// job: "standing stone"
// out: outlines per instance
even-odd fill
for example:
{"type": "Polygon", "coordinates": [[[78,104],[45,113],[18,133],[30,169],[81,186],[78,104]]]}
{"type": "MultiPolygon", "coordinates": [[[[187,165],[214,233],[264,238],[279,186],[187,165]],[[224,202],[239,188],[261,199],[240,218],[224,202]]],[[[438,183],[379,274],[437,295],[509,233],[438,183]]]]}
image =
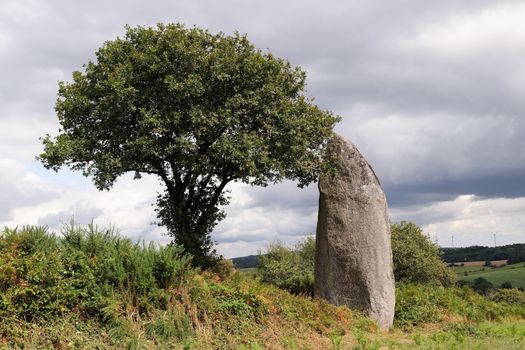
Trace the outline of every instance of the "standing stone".
{"type": "Polygon", "coordinates": [[[319,182],[320,197],[316,239],[315,276],[314,295],[336,305],[345,305],[350,308],[362,310],[378,323],[380,329],[389,329],[393,323],[395,300],[395,289],[391,246],[390,227],[385,196],[377,177],[368,163],[355,146],[349,141],[337,134],[329,143],[328,148],[335,157],[336,176],[322,175],[319,182]]]}

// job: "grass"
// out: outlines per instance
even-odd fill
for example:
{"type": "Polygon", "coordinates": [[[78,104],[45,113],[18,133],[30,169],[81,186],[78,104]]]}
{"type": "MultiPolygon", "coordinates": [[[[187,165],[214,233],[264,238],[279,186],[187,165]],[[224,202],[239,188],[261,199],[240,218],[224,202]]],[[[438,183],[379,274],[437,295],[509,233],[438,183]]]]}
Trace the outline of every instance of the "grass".
{"type": "Polygon", "coordinates": [[[513,264],[502,267],[495,268],[485,267],[455,267],[451,268],[457,273],[459,280],[468,281],[472,281],[477,278],[481,277],[487,280],[496,286],[500,286],[503,282],[510,282],[514,288],[519,288],[517,287],[525,288],[525,268],[524,263],[516,263],[518,264],[513,264]],[[467,277],[463,274],[467,272],[467,277]]]}
{"type": "Polygon", "coordinates": [[[461,289],[412,285],[403,285],[398,287],[395,328],[389,332],[381,332],[372,321],[360,313],[302,295],[293,295],[284,290],[262,282],[254,273],[229,272],[224,270],[200,272],[192,268],[189,259],[176,247],[161,247],[132,242],[109,230],[101,230],[92,226],[84,227],[69,226],[60,234],[53,234],[41,228],[28,227],[17,230],[4,230],[0,235],[0,349],[293,349],[525,349],[525,306],[521,302],[495,301],[483,297],[466,288],[461,289]]]}

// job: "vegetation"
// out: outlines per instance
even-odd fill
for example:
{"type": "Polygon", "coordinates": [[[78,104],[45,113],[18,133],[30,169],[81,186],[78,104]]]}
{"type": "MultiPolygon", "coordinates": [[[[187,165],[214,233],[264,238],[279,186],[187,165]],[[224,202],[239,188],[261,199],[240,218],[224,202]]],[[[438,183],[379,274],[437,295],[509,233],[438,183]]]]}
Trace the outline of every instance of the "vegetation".
{"type": "MultiPolygon", "coordinates": [[[[500,290],[486,298],[465,288],[448,288],[419,284],[405,284],[398,287],[395,327],[390,333],[380,332],[370,320],[356,312],[307,297],[294,295],[261,281],[259,277],[233,272],[229,262],[218,264],[216,273],[200,272],[191,266],[189,257],[177,246],[161,247],[132,242],[116,234],[113,229],[101,230],[93,226],[83,227],[68,225],[59,236],[42,228],[28,227],[13,230],[5,229],[0,235],[0,348],[77,349],[262,349],[270,346],[275,349],[378,349],[382,347],[400,349],[488,349],[501,348],[516,349],[525,347],[525,294],[514,289],[500,290]]],[[[308,240],[294,249],[311,252],[312,240],[308,240]]]]}
{"type": "MultiPolygon", "coordinates": [[[[467,287],[459,288],[449,288],[421,284],[417,285],[400,285],[396,291],[396,310],[395,325],[403,328],[417,326],[424,324],[446,322],[450,320],[465,321],[475,323],[489,320],[496,321],[512,316],[521,318],[525,317],[525,305],[520,297],[509,297],[505,294],[500,294],[487,298],[467,287]]],[[[525,293],[515,290],[522,298],[525,293]]]]}
{"type": "Polygon", "coordinates": [[[475,246],[460,248],[443,248],[443,259],[449,263],[467,261],[484,261],[505,260],[509,260],[509,264],[514,264],[520,262],[525,262],[525,244],[514,244],[495,247],[475,246]]]}
{"type": "Polygon", "coordinates": [[[259,256],[258,272],[262,281],[287,290],[292,293],[313,296],[314,280],[315,238],[309,237],[297,244],[294,248],[290,249],[283,244],[279,242],[274,243],[268,248],[266,253],[259,256]]]}
{"type": "Polygon", "coordinates": [[[396,282],[405,283],[416,283],[435,284],[445,286],[450,286],[454,285],[456,278],[455,274],[448,268],[441,258],[441,252],[439,246],[431,241],[422,231],[418,226],[411,222],[402,222],[391,225],[393,258],[394,266],[394,273],[396,282]]]}
{"type": "Polygon", "coordinates": [[[210,235],[211,230],[225,215],[221,208],[229,202],[224,190],[230,182],[236,181],[263,186],[286,179],[297,180],[300,187],[316,181],[323,166],[324,147],[338,118],[316,107],[305,94],[305,72],[298,67],[292,67],[289,62],[257,49],[242,35],[213,34],[198,28],[186,28],[178,24],[128,28],[125,37],[106,42],[96,53],[96,60],[88,62],[83,72],[73,72],[73,83],[61,82],[56,107],[61,132],[56,137],[44,136],[45,151],[39,157],[45,167],[57,171],[62,165],[81,172],[86,176],[91,176],[96,187],[101,190],[110,189],[119,176],[130,171],[139,179],[144,173],[158,176],[166,187],[157,197],[157,213],[160,224],[166,226],[176,243],[193,255],[194,265],[209,266],[216,260],[210,235]]]}
{"type": "Polygon", "coordinates": [[[256,268],[259,264],[259,255],[247,255],[249,256],[238,257],[231,259],[235,267],[239,269],[256,268]]]}
{"type": "Polygon", "coordinates": [[[472,283],[476,278],[482,278],[488,281],[498,288],[505,283],[510,283],[511,286],[515,288],[525,288],[525,267],[523,263],[516,263],[518,264],[513,264],[495,268],[485,267],[451,267],[452,271],[455,271],[460,281],[472,283]],[[467,275],[463,274],[467,271],[467,275]]]}
{"type": "Polygon", "coordinates": [[[99,230],[92,225],[85,228],[70,225],[65,228],[60,237],[47,232],[45,228],[28,227],[18,230],[5,229],[0,236],[0,316],[18,317],[30,320],[37,318],[51,318],[75,310],[81,315],[112,321],[129,306],[141,313],[146,313],[153,308],[166,308],[172,297],[167,290],[186,284],[196,273],[190,266],[191,258],[183,254],[179,246],[160,247],[132,242],[115,234],[113,230],[99,230]]]}
{"type": "MultiPolygon", "coordinates": [[[[430,284],[448,287],[453,286],[456,281],[456,276],[441,259],[439,247],[430,241],[415,224],[408,222],[403,222],[392,225],[392,246],[395,279],[397,283],[430,284]]],[[[292,248],[287,247],[281,243],[277,242],[269,246],[266,251],[259,255],[258,268],[262,281],[276,285],[293,293],[300,294],[313,295],[313,284],[315,249],[315,238],[309,237],[292,248]]]]}

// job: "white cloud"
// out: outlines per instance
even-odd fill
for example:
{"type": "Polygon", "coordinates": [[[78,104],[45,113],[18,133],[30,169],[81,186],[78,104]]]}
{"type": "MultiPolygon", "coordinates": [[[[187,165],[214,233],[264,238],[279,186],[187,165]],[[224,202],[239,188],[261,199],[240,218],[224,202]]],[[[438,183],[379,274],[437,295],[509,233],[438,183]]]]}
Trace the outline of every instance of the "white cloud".
{"type": "Polygon", "coordinates": [[[497,240],[499,245],[515,243],[525,243],[525,197],[515,198],[499,198],[485,199],[470,195],[463,195],[450,201],[434,203],[415,208],[395,209],[391,211],[393,221],[412,220],[423,226],[424,231],[430,234],[432,239],[437,236],[439,244],[443,246],[452,246],[452,234],[454,237],[455,246],[467,246],[475,244],[493,246],[493,234],[497,234],[497,240]]]}
{"type": "Polygon", "coordinates": [[[484,59],[484,55],[497,54],[501,50],[513,53],[523,53],[524,49],[522,44],[525,40],[525,23],[523,19],[525,12],[525,5],[521,3],[508,4],[502,3],[489,8],[480,7],[479,11],[467,14],[451,15],[441,21],[430,23],[424,27],[413,36],[408,37],[406,41],[401,42],[399,47],[411,51],[422,51],[433,55],[437,58],[457,60],[470,59],[484,59]]]}
{"type": "Polygon", "coordinates": [[[0,191],[2,198],[0,201],[0,223],[13,220],[13,214],[17,209],[31,207],[57,197],[58,193],[55,189],[30,171],[22,163],[6,159],[0,159],[0,191]]]}
{"type": "Polygon", "coordinates": [[[68,175],[54,175],[62,180],[55,179],[52,183],[55,191],[60,191],[60,195],[50,200],[26,207],[18,207],[13,210],[12,218],[3,224],[12,226],[20,224],[47,224],[54,228],[60,227],[62,223],[67,223],[74,216],[82,225],[94,219],[94,223],[102,227],[114,225],[125,235],[134,239],[140,238],[162,242],[166,242],[170,239],[161,233],[166,231],[151,224],[155,221],[154,204],[156,193],[160,188],[155,178],[146,176],[139,181],[132,180],[132,176],[125,176],[119,180],[111,191],[98,192],[88,180],[78,175],[66,174],[68,175]]]}

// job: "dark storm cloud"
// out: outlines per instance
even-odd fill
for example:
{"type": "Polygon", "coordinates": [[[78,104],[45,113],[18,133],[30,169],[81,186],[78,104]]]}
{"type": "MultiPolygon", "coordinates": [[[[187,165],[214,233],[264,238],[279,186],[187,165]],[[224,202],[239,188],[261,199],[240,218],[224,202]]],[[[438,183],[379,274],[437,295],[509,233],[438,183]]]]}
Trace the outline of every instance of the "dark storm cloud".
{"type": "Polygon", "coordinates": [[[451,200],[459,195],[476,194],[480,199],[485,198],[514,198],[525,197],[525,173],[520,172],[518,173],[510,173],[500,174],[478,178],[465,178],[457,180],[444,180],[435,182],[416,184],[408,184],[397,186],[386,187],[386,192],[389,204],[394,207],[419,205],[432,202],[451,200]]]}

